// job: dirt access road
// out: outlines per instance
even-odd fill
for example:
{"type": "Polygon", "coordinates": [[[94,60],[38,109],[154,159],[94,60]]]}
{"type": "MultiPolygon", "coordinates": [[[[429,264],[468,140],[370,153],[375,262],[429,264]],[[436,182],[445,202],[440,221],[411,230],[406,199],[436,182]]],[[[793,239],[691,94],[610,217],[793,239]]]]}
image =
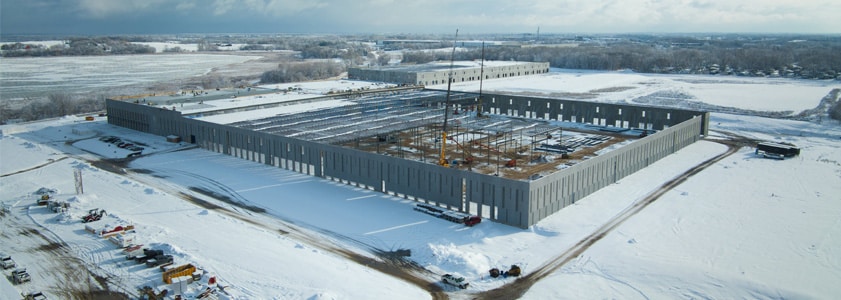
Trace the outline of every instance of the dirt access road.
{"type": "Polygon", "coordinates": [[[26,261],[18,261],[18,266],[26,268],[31,277],[31,282],[24,283],[18,288],[24,291],[36,291],[40,288],[51,297],[57,297],[61,299],[87,299],[91,300],[108,299],[127,299],[137,297],[134,293],[133,287],[116,276],[112,276],[94,264],[80,258],[77,253],[92,253],[97,249],[74,249],[51,232],[37,224],[28,216],[30,205],[14,205],[9,212],[0,212],[0,241],[2,241],[2,251],[8,253],[27,253],[26,261]]]}
{"type": "MultiPolygon", "coordinates": [[[[168,192],[196,205],[222,213],[295,239],[317,248],[334,253],[383,273],[410,283],[429,292],[433,299],[449,299],[448,295],[438,282],[437,275],[402,257],[383,251],[341,235],[316,228],[305,228],[252,209],[248,206],[240,206],[241,210],[232,210],[221,205],[234,202],[224,196],[198,192],[200,195],[190,195],[174,190],[168,192]],[[327,239],[315,238],[321,234],[362,247],[377,256],[371,257],[352,251],[327,239]],[[254,214],[267,216],[255,220],[254,214]]],[[[76,299],[125,299],[131,291],[126,289],[127,285],[74,255],[74,251],[58,237],[51,236],[28,218],[22,217],[28,212],[19,209],[1,216],[4,230],[0,235],[4,240],[21,239],[37,239],[38,241],[22,242],[17,244],[40,245],[35,249],[5,249],[12,252],[33,251],[42,257],[39,264],[29,270],[41,270],[38,276],[54,276],[56,282],[72,282],[76,284],[49,289],[50,293],[76,299]]],[[[733,135],[729,141],[717,141],[729,146],[727,151],[696,166],[664,184],[647,196],[639,200],[595,231],[533,272],[499,288],[470,295],[478,299],[517,299],[536,283],[574,259],[623,223],[640,212],[664,194],[706,168],[731,155],[751,141],[733,135]]],[[[91,161],[99,168],[143,182],[145,176],[153,176],[142,170],[135,172],[126,168],[127,160],[119,161],[91,161]]]]}
{"type": "Polygon", "coordinates": [[[663,184],[654,191],[637,201],[573,246],[560,254],[532,272],[510,283],[495,289],[476,294],[475,299],[515,299],[519,298],[536,283],[559,269],[583,253],[593,245],[626,221],[636,215],[648,206],[656,201],[663,195],[686,181],[686,180],[735,153],[744,146],[748,146],[755,142],[744,137],[728,134],[730,139],[721,141],[711,140],[729,146],[727,151],[709,159],[683,173],[677,177],[663,184]]]}

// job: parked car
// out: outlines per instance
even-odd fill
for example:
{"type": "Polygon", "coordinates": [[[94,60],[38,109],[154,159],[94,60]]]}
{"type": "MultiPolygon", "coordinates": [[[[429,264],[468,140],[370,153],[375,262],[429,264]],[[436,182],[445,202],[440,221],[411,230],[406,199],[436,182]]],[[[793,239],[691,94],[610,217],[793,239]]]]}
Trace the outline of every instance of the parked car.
{"type": "Polygon", "coordinates": [[[0,265],[3,269],[7,269],[16,267],[16,263],[15,262],[11,257],[12,256],[4,255],[0,255],[0,265]]]}
{"type": "Polygon", "coordinates": [[[20,284],[25,282],[29,282],[31,280],[31,276],[28,273],[25,268],[21,268],[19,269],[15,269],[12,273],[12,282],[15,284],[20,284]]]}

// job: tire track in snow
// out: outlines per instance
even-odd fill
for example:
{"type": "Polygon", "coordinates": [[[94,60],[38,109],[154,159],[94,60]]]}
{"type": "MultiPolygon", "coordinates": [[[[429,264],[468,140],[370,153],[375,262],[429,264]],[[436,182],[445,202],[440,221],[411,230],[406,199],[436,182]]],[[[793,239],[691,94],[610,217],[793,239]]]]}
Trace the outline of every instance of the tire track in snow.
{"type": "Polygon", "coordinates": [[[148,183],[142,176],[155,176],[146,170],[135,170],[127,169],[124,161],[108,161],[102,160],[95,163],[102,169],[130,178],[145,185],[155,187],[201,207],[232,217],[249,224],[260,227],[301,242],[318,249],[335,254],[384,274],[406,282],[430,293],[431,299],[450,299],[435,279],[430,283],[429,278],[435,275],[421,266],[385,251],[377,249],[368,244],[337,233],[323,230],[316,228],[310,229],[273,215],[258,212],[257,215],[266,216],[277,224],[268,224],[252,217],[251,212],[242,212],[236,208],[246,206],[247,201],[234,190],[215,180],[193,173],[170,169],[166,171],[177,173],[200,180],[228,192],[243,203],[234,203],[225,195],[214,193],[209,193],[194,189],[189,189],[200,195],[192,195],[183,191],[179,191],[177,186],[164,186],[148,183]],[[370,257],[357,252],[328,239],[324,236],[331,237],[358,245],[372,252],[377,257],[370,257]],[[217,201],[232,204],[236,207],[224,207],[214,202],[217,201]]]}
{"type": "Polygon", "coordinates": [[[652,193],[637,201],[604,224],[595,231],[533,272],[521,277],[510,283],[489,291],[477,293],[475,299],[516,299],[522,297],[534,284],[550,275],[583,253],[593,245],[626,221],[637,214],[665,194],[700,172],[735,153],[750,141],[742,137],[731,135],[730,140],[723,141],[711,140],[728,146],[728,150],[701,163],[683,173],[677,177],[663,184],[652,193]]]}
{"type": "Polygon", "coordinates": [[[63,160],[68,158],[68,156],[65,156],[58,159],[52,160],[46,163],[41,164],[36,166],[21,170],[5,174],[0,175],[0,178],[9,176],[23,173],[42,168],[52,164],[63,160]]]}

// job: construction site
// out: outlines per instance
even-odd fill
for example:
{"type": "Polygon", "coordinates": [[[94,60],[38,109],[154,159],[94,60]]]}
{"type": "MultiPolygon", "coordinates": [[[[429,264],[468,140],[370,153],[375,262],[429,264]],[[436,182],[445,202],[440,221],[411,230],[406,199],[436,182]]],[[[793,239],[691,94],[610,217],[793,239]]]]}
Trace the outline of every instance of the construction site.
{"type": "Polygon", "coordinates": [[[614,145],[632,141],[648,134],[648,130],[614,128],[558,121],[521,118],[482,112],[483,100],[477,94],[463,93],[450,93],[450,106],[445,111],[447,92],[421,89],[404,89],[395,91],[361,94],[344,99],[352,104],[293,114],[283,114],[270,117],[237,121],[227,125],[249,130],[339,146],[409,160],[441,165],[456,169],[520,180],[542,176],[592,157],[614,145]]]}
{"type": "Polygon", "coordinates": [[[141,101],[107,100],[108,120],[110,124],[167,137],[175,137],[204,149],[290,170],[487,218],[501,223],[524,228],[592,193],[704,137],[708,127],[709,113],[700,111],[512,95],[467,93],[427,89],[415,86],[376,88],[316,94],[266,88],[261,92],[248,89],[250,95],[243,97],[236,91],[219,91],[204,94],[164,96],[141,101]]]}

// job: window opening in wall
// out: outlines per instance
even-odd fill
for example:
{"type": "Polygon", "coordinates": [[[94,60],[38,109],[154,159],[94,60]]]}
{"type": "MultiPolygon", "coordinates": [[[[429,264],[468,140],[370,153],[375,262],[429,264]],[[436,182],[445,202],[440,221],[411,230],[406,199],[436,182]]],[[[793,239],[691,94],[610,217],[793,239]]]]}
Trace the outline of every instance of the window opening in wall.
{"type": "Polygon", "coordinates": [[[618,110],[618,115],[622,115],[622,110],[620,107],[618,110]]]}
{"type": "Polygon", "coordinates": [[[646,111],[642,111],[642,117],[646,117],[646,111]]]}
{"type": "Polygon", "coordinates": [[[666,118],[670,120],[670,113],[667,113],[666,118]]]}

